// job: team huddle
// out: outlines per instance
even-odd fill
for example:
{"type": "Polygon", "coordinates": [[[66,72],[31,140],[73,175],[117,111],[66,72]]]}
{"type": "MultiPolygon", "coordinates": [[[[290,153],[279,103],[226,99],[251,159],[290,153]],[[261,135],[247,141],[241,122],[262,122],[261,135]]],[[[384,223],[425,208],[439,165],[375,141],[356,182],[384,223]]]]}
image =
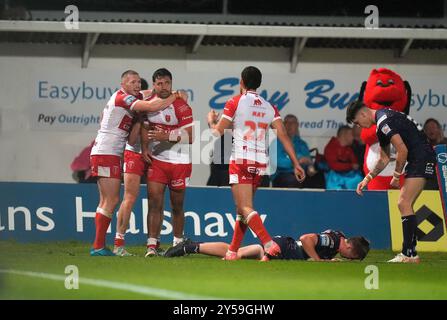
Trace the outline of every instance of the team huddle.
{"type": "MultiPolygon", "coordinates": [[[[125,248],[125,234],[128,227],[132,208],[137,198],[142,177],[147,178],[148,205],[147,226],[148,233],[146,257],[162,255],[172,257],[198,253],[221,257],[225,260],[253,258],[265,261],[276,259],[315,260],[333,260],[337,253],[347,259],[364,259],[369,250],[369,241],[361,236],[348,238],[340,231],[328,230],[324,232],[301,235],[298,239],[287,236],[271,237],[253,204],[254,195],[269,164],[269,156],[266,134],[269,127],[273,129],[293,164],[297,181],[304,181],[305,173],[299,162],[278,110],[256,92],[262,82],[262,74],[256,67],[250,66],[241,71],[240,94],[227,101],[222,116],[213,111],[209,112],[207,120],[209,127],[216,138],[224,134],[225,129],[232,128],[233,146],[229,166],[229,179],[236,208],[236,216],[232,241],[228,244],[222,242],[208,243],[197,243],[183,237],[185,191],[192,173],[191,148],[193,141],[193,116],[186,92],[172,90],[172,74],[166,69],[157,69],[152,76],[153,86],[150,90],[141,90],[141,78],[137,72],[129,70],[121,75],[121,88],[112,95],[103,112],[101,123],[91,154],[92,174],[97,177],[100,198],[95,217],[96,233],[94,244],[90,252],[91,256],[126,256],[131,255],[125,248]],[[163,219],[165,187],[169,189],[173,228],[173,243],[165,254],[160,247],[160,236],[163,219]],[[117,228],[113,251],[106,247],[106,233],[112,219],[112,215],[120,200],[120,189],[122,176],[124,180],[124,196],[118,211],[117,228]],[[248,228],[254,232],[262,245],[240,246],[248,228]]],[[[411,120],[393,111],[373,111],[360,102],[354,102],[347,108],[347,121],[366,128],[377,122],[377,133],[383,152],[376,166],[357,187],[358,194],[380,172],[389,161],[389,145],[393,145],[397,151],[395,178],[391,182],[393,187],[399,188],[399,178],[407,161],[405,184],[402,189],[399,205],[403,218],[404,243],[402,252],[389,262],[420,262],[416,249],[416,222],[412,205],[425,184],[425,179],[433,174],[435,161],[433,149],[425,144],[426,138],[411,120]]]]}

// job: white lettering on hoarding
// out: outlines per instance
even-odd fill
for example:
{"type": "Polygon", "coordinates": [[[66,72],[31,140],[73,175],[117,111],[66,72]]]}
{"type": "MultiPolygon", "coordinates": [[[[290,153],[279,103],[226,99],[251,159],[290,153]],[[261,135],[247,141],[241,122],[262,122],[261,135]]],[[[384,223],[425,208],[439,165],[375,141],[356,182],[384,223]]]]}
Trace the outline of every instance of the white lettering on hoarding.
{"type": "Polygon", "coordinates": [[[54,229],[55,225],[54,221],[49,217],[44,214],[45,212],[51,214],[53,214],[53,210],[52,208],[44,207],[40,207],[36,212],[36,214],[38,218],[46,223],[46,226],[45,226],[38,224],[36,226],[37,230],[46,232],[50,231],[54,229]]]}
{"type": "Polygon", "coordinates": [[[11,231],[15,230],[15,217],[17,213],[23,213],[25,222],[25,230],[27,231],[31,231],[32,227],[31,226],[31,213],[29,209],[25,207],[8,207],[8,229],[11,231]]]}
{"type": "MultiPolygon", "coordinates": [[[[77,232],[83,232],[84,230],[83,219],[86,218],[95,218],[97,212],[93,212],[83,211],[83,206],[82,197],[77,197],[75,198],[76,216],[76,228],[77,232]]],[[[107,233],[111,233],[111,225],[110,223],[107,233]]]]}
{"type": "MultiPolygon", "coordinates": [[[[0,220],[0,231],[6,230],[6,226],[9,231],[23,230],[28,231],[33,231],[33,222],[34,216],[29,208],[22,206],[14,207],[9,205],[7,212],[7,220],[3,226],[0,220]],[[24,223],[23,229],[17,226],[16,221],[17,217],[19,217],[22,215],[24,223]]],[[[40,207],[36,209],[35,215],[37,218],[35,225],[36,230],[45,232],[52,231],[55,227],[55,222],[45,213],[53,214],[53,209],[48,207],[40,207]],[[45,224],[40,224],[39,222],[43,222],[45,224]]],[[[18,221],[21,221],[20,217],[18,221]]]]}

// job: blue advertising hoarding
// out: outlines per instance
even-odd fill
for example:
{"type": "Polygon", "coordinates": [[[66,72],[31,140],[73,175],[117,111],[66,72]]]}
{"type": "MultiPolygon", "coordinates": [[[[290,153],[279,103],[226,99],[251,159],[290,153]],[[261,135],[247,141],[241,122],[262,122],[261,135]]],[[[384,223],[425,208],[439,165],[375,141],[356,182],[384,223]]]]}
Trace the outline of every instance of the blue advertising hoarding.
{"type": "MultiPolygon", "coordinates": [[[[391,247],[388,199],[386,192],[365,192],[363,197],[357,196],[354,191],[320,191],[269,189],[259,189],[256,195],[255,205],[271,235],[288,235],[294,237],[304,233],[322,231],[330,228],[344,231],[348,236],[363,235],[372,241],[372,248],[385,249],[391,247]]],[[[98,204],[98,193],[96,184],[19,183],[15,182],[0,182],[0,240],[13,239],[21,242],[74,240],[92,242],[94,238],[94,221],[95,211],[98,204]]],[[[186,193],[185,206],[185,235],[199,241],[231,241],[235,216],[235,208],[230,189],[213,187],[189,187],[186,193]]],[[[148,206],[146,186],[142,185],[133,212],[126,240],[130,244],[143,244],[146,240],[146,218],[148,206]]],[[[165,217],[162,230],[162,243],[172,242],[172,228],[170,214],[169,197],[167,193],[165,200],[165,217]]],[[[116,226],[116,218],[114,217],[107,240],[111,245],[116,226]]],[[[257,241],[251,232],[247,232],[245,243],[253,243],[257,241]]]]}

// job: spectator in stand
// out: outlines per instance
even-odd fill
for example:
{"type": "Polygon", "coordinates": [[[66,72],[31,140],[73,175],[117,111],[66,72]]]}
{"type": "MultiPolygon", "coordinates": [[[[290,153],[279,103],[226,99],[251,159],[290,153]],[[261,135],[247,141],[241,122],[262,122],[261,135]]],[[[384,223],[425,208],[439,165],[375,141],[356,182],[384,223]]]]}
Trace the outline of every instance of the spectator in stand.
{"type": "Polygon", "coordinates": [[[300,164],[306,172],[306,177],[304,181],[300,182],[295,178],[294,169],[291,159],[287,154],[282,143],[278,140],[272,145],[273,153],[276,145],[276,159],[272,158],[273,164],[277,166],[276,171],[272,177],[273,183],[273,187],[294,188],[324,188],[324,174],[317,171],[311,157],[309,148],[306,142],[300,138],[299,131],[299,123],[297,117],[291,114],[285,115],[285,117],[283,122],[287,133],[294,146],[295,152],[300,164]]]}
{"type": "Polygon", "coordinates": [[[95,141],[94,139],[90,144],[81,151],[79,155],[75,157],[70,167],[73,172],[72,176],[75,181],[79,183],[95,183],[97,179],[91,175],[90,153],[95,141]]]}
{"type": "Polygon", "coordinates": [[[447,144],[447,139],[444,135],[442,127],[438,120],[437,120],[433,118],[430,118],[425,121],[424,126],[424,131],[428,138],[431,145],[434,146],[440,144],[447,144]]]}
{"type": "Polygon", "coordinates": [[[360,166],[360,170],[361,170],[363,176],[365,176],[363,169],[364,158],[365,150],[366,147],[360,136],[361,131],[361,127],[357,126],[353,126],[353,130],[354,140],[352,146],[352,148],[360,166]]]}
{"type": "MultiPolygon", "coordinates": [[[[425,121],[424,126],[424,131],[428,138],[431,145],[435,146],[439,144],[447,144],[447,139],[444,135],[442,127],[438,120],[430,118],[425,121]]],[[[427,179],[424,189],[427,190],[439,190],[438,182],[436,176],[431,178],[427,179]]]]}
{"type": "Polygon", "coordinates": [[[337,133],[337,137],[332,137],[328,144],[326,146],[324,152],[325,158],[330,169],[326,174],[326,189],[350,189],[355,190],[357,186],[362,180],[362,176],[360,172],[360,166],[352,148],[354,137],[352,128],[346,125],[339,127],[337,133]]]}
{"type": "Polygon", "coordinates": [[[232,131],[226,131],[220,138],[215,140],[213,151],[212,149],[211,155],[212,161],[210,165],[210,175],[206,185],[211,186],[229,186],[229,166],[230,158],[232,150],[232,131]]]}

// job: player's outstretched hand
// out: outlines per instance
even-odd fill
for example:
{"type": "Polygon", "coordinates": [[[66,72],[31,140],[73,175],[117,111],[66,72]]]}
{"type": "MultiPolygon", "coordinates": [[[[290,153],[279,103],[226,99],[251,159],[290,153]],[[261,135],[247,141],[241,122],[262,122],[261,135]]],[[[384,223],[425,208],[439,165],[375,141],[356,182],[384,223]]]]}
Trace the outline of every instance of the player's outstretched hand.
{"type": "Polygon", "coordinates": [[[212,110],[208,112],[207,117],[207,122],[209,125],[212,124],[216,124],[218,121],[219,115],[220,114],[215,111],[216,110],[212,110]]]}
{"type": "Polygon", "coordinates": [[[364,180],[362,180],[357,186],[356,193],[361,196],[363,196],[363,189],[367,186],[368,182],[364,180]]]}
{"type": "Polygon", "coordinates": [[[151,156],[149,150],[144,150],[143,149],[142,154],[144,161],[145,161],[149,164],[151,164],[151,156]]]}
{"type": "Polygon", "coordinates": [[[303,182],[306,176],[304,169],[299,165],[296,165],[294,168],[294,172],[296,177],[299,182],[303,182]]]}
{"type": "Polygon", "coordinates": [[[393,178],[390,183],[391,188],[394,189],[400,189],[400,181],[399,179],[395,179],[393,178]]]}

